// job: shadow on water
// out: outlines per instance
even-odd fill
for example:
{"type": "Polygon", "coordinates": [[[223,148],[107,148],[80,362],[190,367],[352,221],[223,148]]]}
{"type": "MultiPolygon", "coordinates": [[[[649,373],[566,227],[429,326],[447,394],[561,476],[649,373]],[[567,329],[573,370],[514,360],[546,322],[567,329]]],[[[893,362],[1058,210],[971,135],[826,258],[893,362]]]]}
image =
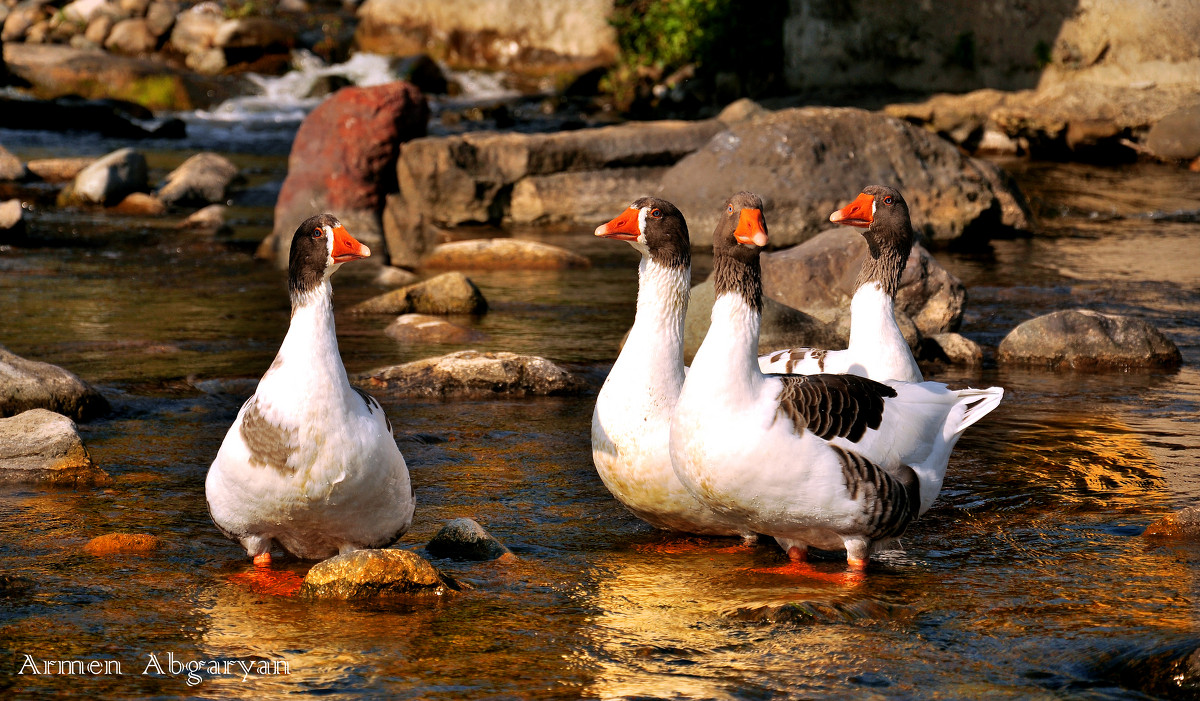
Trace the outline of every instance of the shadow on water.
{"type": "MultiPolygon", "coordinates": [[[[940,369],[934,380],[1006,387],[1005,403],[959,441],[940,499],[864,579],[846,577],[844,554],[821,553],[807,577],[771,573],[785,558],[769,540],[743,549],[731,540],[682,539],[654,531],[618,507],[590,464],[589,426],[594,393],[572,398],[419,402],[380,393],[418,492],[417,520],[398,545],[418,550],[450,517],[473,516],[519,555],[516,564],[434,561],[472,588],[437,600],[370,604],[313,603],[252,590],[238,581],[250,566],[239,548],[210,525],[202,494],[206,469],[254,379],[268,367],[288,324],[288,305],[282,273],[252,260],[245,243],[178,232],[143,222],[63,218],[63,237],[94,241],[0,249],[0,301],[9,311],[0,341],[20,355],[63,365],[101,387],[117,411],[80,429],[94,458],[115,480],[97,492],[0,489],[0,647],[0,689],[34,698],[62,695],[256,697],[308,692],[338,698],[773,698],[788,696],[1146,698],[1194,693],[1196,547],[1142,539],[1145,525],[1200,494],[1200,375],[1200,274],[1176,262],[1182,245],[1196,242],[1195,225],[1133,216],[1141,206],[1169,212],[1195,206],[1195,178],[1162,168],[1100,169],[1039,165],[1017,172],[1038,210],[1045,237],[993,243],[987,252],[936,254],[971,290],[963,333],[993,347],[1014,324],[1039,313],[1078,306],[1143,316],[1179,343],[1186,363],[1179,372],[1090,374],[1004,368],[940,369]],[[114,531],[151,532],[164,538],[165,548],[146,556],[91,557],[81,549],[91,537],[114,531]],[[120,660],[122,675],[71,676],[17,674],[26,653],[38,659],[120,660]],[[286,673],[202,672],[196,685],[168,668],[168,654],[181,661],[288,662],[286,673]],[[144,675],[153,654],[165,667],[144,675]]],[[[472,272],[492,307],[486,316],[455,319],[490,335],[480,347],[542,354],[602,379],[633,316],[637,257],[629,248],[576,231],[552,238],[592,257],[593,268],[567,273],[472,272]]],[[[379,292],[368,268],[347,266],[334,279],[341,350],[351,373],[451,350],[456,346],[405,347],[381,333],[391,318],[346,315],[348,306],[379,292]]],[[[269,211],[240,214],[249,230],[264,233],[269,211]]],[[[301,576],[311,564],[285,560],[280,567],[301,576]]]]}

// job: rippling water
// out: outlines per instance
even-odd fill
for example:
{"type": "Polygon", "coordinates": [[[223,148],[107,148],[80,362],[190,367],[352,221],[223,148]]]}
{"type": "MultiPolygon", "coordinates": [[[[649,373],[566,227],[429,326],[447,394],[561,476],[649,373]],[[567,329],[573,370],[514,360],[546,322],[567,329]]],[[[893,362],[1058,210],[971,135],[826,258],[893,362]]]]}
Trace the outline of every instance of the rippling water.
{"type": "MultiPolygon", "coordinates": [[[[244,395],[201,392],[202,381],[258,377],[268,366],[288,324],[284,274],[251,259],[254,242],[270,229],[270,202],[249,199],[233,209],[233,240],[177,232],[162,222],[40,210],[31,220],[31,246],[0,248],[0,342],[20,355],[63,365],[101,388],[117,411],[80,429],[95,460],[116,479],[113,487],[93,493],[5,487],[0,498],[0,690],[35,698],[69,694],[246,698],[310,692],[332,697],[503,698],[1037,697],[1122,698],[1192,694],[1196,676],[1178,662],[1198,645],[1194,546],[1143,540],[1144,526],[1200,495],[1200,273],[1195,263],[1200,225],[1162,214],[1200,210],[1200,176],[1163,166],[1095,167],[1010,163],[1038,213],[1039,237],[997,241],[985,252],[936,254],[970,289],[963,333],[993,346],[1019,321],[1056,309],[1083,307],[1146,317],[1182,347],[1185,367],[1177,372],[1085,374],[1003,369],[944,370],[932,380],[1005,386],[1005,403],[961,439],[937,504],[864,579],[848,579],[838,557],[816,562],[817,577],[800,578],[750,571],[782,562],[777,547],[674,538],[641,524],[610,498],[590,465],[589,426],[593,397],[420,403],[381,394],[419,494],[416,521],[399,546],[418,550],[449,517],[473,516],[520,556],[517,564],[435,562],[474,588],[438,602],[395,604],[310,603],[249,590],[235,576],[250,569],[243,552],[208,521],[203,492],[204,474],[244,395]],[[95,558],[81,551],[88,538],[114,531],[154,532],[169,545],[155,556],[95,558]],[[196,686],[167,667],[168,652],[177,660],[287,660],[287,674],[202,674],[196,686]],[[18,676],[26,653],[37,659],[121,660],[122,676],[18,676]],[[144,674],[153,654],[166,672],[144,674]]],[[[581,250],[595,261],[590,270],[561,273],[473,272],[492,309],[483,318],[460,318],[490,335],[479,347],[541,354],[566,363],[600,382],[632,318],[637,260],[630,248],[579,232],[520,232],[581,250]]],[[[454,349],[446,346],[406,347],[381,334],[388,318],[338,316],[341,350],[351,373],[454,349]]],[[[366,264],[351,264],[334,278],[338,311],[377,292],[366,264]]],[[[266,193],[283,177],[284,154],[233,155],[266,193]]],[[[156,150],[151,165],[165,171],[181,154],[156,150]]],[[[32,142],[17,154],[29,159],[44,147],[32,142]]],[[[283,564],[300,575],[307,563],[283,564]]]]}

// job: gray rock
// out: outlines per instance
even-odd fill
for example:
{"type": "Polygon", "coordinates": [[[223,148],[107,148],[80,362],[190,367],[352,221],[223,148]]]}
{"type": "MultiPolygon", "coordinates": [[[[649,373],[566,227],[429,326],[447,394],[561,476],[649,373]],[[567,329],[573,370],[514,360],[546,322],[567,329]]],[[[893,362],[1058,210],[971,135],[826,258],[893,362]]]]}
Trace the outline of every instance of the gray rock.
{"type": "Polygon", "coordinates": [[[1200,104],[1178,110],[1164,117],[1151,127],[1146,137],[1145,146],[1157,157],[1168,160],[1190,160],[1200,157],[1200,104]]]}
{"type": "Polygon", "coordinates": [[[235,49],[244,51],[254,49],[261,53],[286,53],[294,43],[293,30],[283,23],[269,18],[251,16],[242,18],[228,19],[221,23],[212,39],[212,46],[226,50],[235,49]]]}
{"type": "Polygon", "coordinates": [[[104,48],[111,52],[128,56],[139,56],[149,54],[155,50],[159,39],[150,29],[145,19],[139,17],[126,19],[117,22],[113,25],[104,42],[104,48]]]}
{"type": "Polygon", "coordinates": [[[156,0],[148,6],[146,13],[147,29],[156,37],[161,37],[169,34],[173,28],[176,17],[179,13],[179,4],[173,0],[156,0]]]}
{"type": "MultiPolygon", "coordinates": [[[[983,361],[983,351],[980,345],[972,340],[957,333],[942,333],[933,335],[929,340],[936,345],[938,358],[955,365],[961,365],[975,367],[982,365],[983,361]]],[[[923,356],[929,354],[923,352],[923,356]]]]}
{"type": "Polygon", "coordinates": [[[468,518],[458,518],[447,522],[428,543],[425,547],[427,552],[436,557],[464,560],[485,561],[500,559],[507,560],[517,559],[512,552],[489,533],[475,520],[468,518]]]}
{"type": "Polygon", "coordinates": [[[239,169],[232,161],[216,153],[206,152],[193,155],[165,177],[165,182],[156,195],[166,204],[175,206],[220,203],[225,201],[231,184],[239,177],[239,169]]]}
{"type": "Polygon", "coordinates": [[[8,418],[0,418],[0,484],[41,484],[64,487],[102,486],[110,482],[108,476],[93,463],[71,418],[43,409],[33,409],[8,418]]]}
{"type": "Polygon", "coordinates": [[[417,554],[407,550],[393,549],[365,549],[335,556],[314,565],[305,576],[299,595],[311,599],[356,600],[418,595],[439,596],[462,589],[460,585],[417,554]]]}
{"type": "Polygon", "coordinates": [[[98,204],[111,204],[119,201],[132,192],[144,192],[147,188],[147,166],[144,156],[131,148],[124,148],[102,157],[84,168],[75,178],[72,189],[73,197],[84,202],[98,204]]]}
{"type": "Polygon", "coordinates": [[[588,258],[563,248],[535,241],[506,238],[491,239],[472,239],[441,244],[433,249],[422,262],[423,268],[458,269],[500,269],[559,270],[588,268],[591,264],[588,258]]]}
{"type": "Polygon", "coordinates": [[[171,32],[169,42],[175,49],[186,56],[199,55],[213,48],[217,31],[225,19],[217,2],[201,2],[178,14],[171,32]]]}
{"type": "Polygon", "coordinates": [[[469,397],[504,395],[514,396],[579,394],[587,388],[586,381],[545,358],[502,352],[485,352],[467,350],[375,370],[357,377],[355,381],[366,387],[386,388],[389,392],[405,396],[436,397],[458,396],[469,397]]]}
{"type": "Polygon", "coordinates": [[[65,369],[48,363],[28,360],[14,354],[0,345],[0,416],[12,416],[37,407],[64,414],[76,420],[85,421],[107,413],[110,409],[108,402],[93,387],[65,369]]]}
{"type": "Polygon", "coordinates": [[[661,178],[668,168],[664,166],[643,166],[592,171],[575,171],[525,177],[514,185],[511,196],[509,216],[514,223],[603,222],[642,195],[656,191],[661,178]]]}
{"type": "Polygon", "coordinates": [[[369,299],[350,308],[353,313],[375,313],[398,314],[416,313],[429,314],[480,314],[486,311],[487,303],[482,294],[470,279],[458,272],[449,272],[369,299]]]}
{"type": "Polygon", "coordinates": [[[20,200],[12,199],[0,203],[0,241],[22,237],[25,232],[24,212],[20,200]]]}
{"type": "MultiPolygon", "coordinates": [[[[524,178],[559,173],[670,165],[700,147],[724,127],[717,119],[694,122],[670,121],[635,123],[547,134],[529,134],[480,132],[444,137],[428,137],[411,141],[402,149],[397,168],[399,187],[403,197],[388,204],[410,210],[410,217],[423,217],[426,224],[455,225],[473,222],[500,222],[510,217],[512,187],[524,178]]],[[[631,192],[617,197],[618,208],[645,192],[631,192]]],[[[526,201],[518,211],[527,220],[537,208],[526,201]]],[[[595,217],[589,210],[587,222],[595,217]]]]}
{"type": "Polygon", "coordinates": [[[0,146],[0,181],[17,181],[24,180],[28,175],[28,171],[25,164],[18,158],[2,146],[0,146]]]}
{"type": "MultiPolygon", "coordinates": [[[[822,233],[801,244],[785,250],[762,254],[764,296],[832,323],[847,313],[859,270],[868,250],[865,241],[857,230],[845,226],[822,233]]],[[[896,308],[910,318],[922,334],[929,336],[957,329],[962,319],[966,297],[965,286],[936,261],[923,246],[915,243],[908,259],[896,297],[896,308]]],[[[772,230],[768,212],[768,232],[772,230]]]]}
{"type": "Polygon", "coordinates": [[[982,162],[963,155],[953,145],[924,130],[891,117],[855,108],[797,108],[777,111],[733,125],[696,152],[681,160],[664,175],[659,194],[686,212],[694,245],[711,245],[711,233],[718,219],[720,203],[739,189],[761,194],[767,204],[765,214],[772,247],[782,247],[802,242],[828,227],[828,215],[843,205],[869,183],[886,183],[902,189],[910,207],[915,230],[934,241],[985,240],[998,231],[1029,228],[1029,213],[1006,211],[996,189],[995,174],[982,162]]]}
{"type": "Polygon", "coordinates": [[[459,344],[475,342],[487,339],[486,335],[472,329],[451,323],[441,318],[422,314],[405,314],[395,319],[385,330],[385,334],[398,341],[411,344],[416,343],[435,344],[440,343],[459,344]]]}
{"type": "MultiPolygon", "coordinates": [[[[803,312],[764,296],[762,320],[757,354],[762,355],[774,350],[803,347],[834,349],[845,348],[848,336],[831,325],[803,312]]],[[[711,312],[714,301],[714,288],[711,279],[693,287],[690,294],[684,332],[684,349],[685,361],[689,362],[701,344],[711,324],[711,312]]]]}
{"type": "Polygon", "coordinates": [[[225,218],[227,206],[219,204],[213,204],[202,208],[193,213],[177,225],[177,228],[194,230],[209,233],[226,235],[232,233],[232,228],[226,223],[225,218]]]}
{"type": "Polygon", "coordinates": [[[374,284],[389,287],[398,287],[413,284],[419,280],[419,276],[410,270],[404,268],[389,266],[383,266],[374,279],[374,284]]]}
{"type": "Polygon", "coordinates": [[[1011,331],[1000,343],[997,359],[1002,363],[1048,366],[1054,368],[1089,369],[1172,368],[1181,365],[1181,354],[1176,345],[1159,331],[1143,320],[1128,316],[1110,315],[1083,309],[1057,311],[1024,322],[1011,331]]]}

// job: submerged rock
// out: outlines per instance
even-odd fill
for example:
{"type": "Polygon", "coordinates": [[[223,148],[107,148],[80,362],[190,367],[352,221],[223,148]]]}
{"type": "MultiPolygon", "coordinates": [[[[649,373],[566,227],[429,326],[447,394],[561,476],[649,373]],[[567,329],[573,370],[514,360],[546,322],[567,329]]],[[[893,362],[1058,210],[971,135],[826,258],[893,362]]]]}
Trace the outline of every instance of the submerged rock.
{"type": "Polygon", "coordinates": [[[406,314],[410,313],[433,314],[481,314],[487,310],[487,303],[481,292],[469,278],[458,272],[449,272],[369,299],[350,308],[355,313],[406,314]]]}
{"type": "Polygon", "coordinates": [[[35,408],[47,409],[80,421],[86,421],[111,411],[109,404],[99,392],[71,372],[52,364],[24,359],[0,345],[0,416],[11,416],[35,408]]]}
{"type": "Polygon", "coordinates": [[[467,350],[376,370],[356,378],[359,384],[375,387],[386,387],[389,391],[403,395],[429,397],[511,395],[516,396],[577,394],[586,389],[587,383],[580,377],[542,357],[518,355],[510,352],[485,352],[467,350]]]}
{"type": "Polygon", "coordinates": [[[803,625],[856,623],[865,621],[882,622],[892,622],[910,620],[916,613],[910,608],[868,599],[844,602],[797,601],[779,605],[768,605],[736,608],[728,616],[734,620],[780,624],[799,624],[803,625]]]}
{"type": "Polygon", "coordinates": [[[1053,368],[1092,369],[1177,368],[1181,363],[1181,353],[1174,343],[1150,324],[1134,317],[1104,314],[1086,309],[1056,311],[1024,322],[1011,331],[1002,341],[998,350],[998,360],[1002,363],[1016,363],[1028,365],[1042,365],[1053,368]]]}
{"type": "Polygon", "coordinates": [[[76,429],[75,423],[68,417],[43,409],[33,409],[9,418],[0,419],[0,483],[42,484],[59,487],[101,486],[111,482],[106,473],[94,465],[76,429]]]}
{"type": "Polygon", "coordinates": [[[445,243],[434,248],[422,262],[422,267],[449,269],[508,269],[555,270],[588,268],[591,264],[588,258],[563,248],[539,242],[514,239],[497,238],[493,239],[475,239],[445,243]]]}
{"type": "Polygon", "coordinates": [[[176,228],[193,230],[213,234],[232,234],[232,228],[226,223],[225,216],[228,208],[224,205],[218,204],[213,204],[202,208],[191,214],[183,221],[178,224],[176,228]]]}
{"type": "Polygon", "coordinates": [[[1200,507],[1191,506],[1165,516],[1152,524],[1143,532],[1143,536],[1161,538],[1180,538],[1191,539],[1200,538],[1200,507]]]}
{"type": "Polygon", "coordinates": [[[148,554],[160,549],[164,544],[160,537],[149,534],[116,532],[95,537],[83,546],[84,552],[97,557],[112,555],[133,554],[148,554]]]}
{"type": "Polygon", "coordinates": [[[388,336],[398,341],[406,343],[468,343],[485,339],[486,335],[472,329],[448,322],[442,318],[420,314],[405,314],[394,320],[384,331],[388,336]]]}
{"type": "Polygon", "coordinates": [[[438,557],[467,560],[484,561],[500,559],[505,560],[515,560],[516,556],[505,546],[484,529],[478,522],[470,518],[457,518],[446,523],[429,542],[425,547],[431,555],[438,557]]]}
{"type": "Polygon", "coordinates": [[[299,593],[303,597],[317,599],[358,600],[398,596],[421,595],[441,596],[449,591],[459,591],[462,587],[450,577],[442,573],[422,557],[408,550],[392,549],[365,549],[335,556],[313,566],[305,577],[299,593]]]}

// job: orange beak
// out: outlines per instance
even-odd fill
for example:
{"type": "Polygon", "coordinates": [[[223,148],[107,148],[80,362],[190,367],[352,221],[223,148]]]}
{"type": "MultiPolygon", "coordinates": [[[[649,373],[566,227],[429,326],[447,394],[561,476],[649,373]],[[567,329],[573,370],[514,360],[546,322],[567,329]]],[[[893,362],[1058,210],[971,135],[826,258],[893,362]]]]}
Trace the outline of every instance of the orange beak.
{"type": "Polygon", "coordinates": [[[735,239],[740,243],[762,247],[767,244],[768,238],[765,223],[760,209],[745,208],[741,210],[737,227],[734,233],[735,239]]]}
{"type": "Polygon", "coordinates": [[[599,237],[630,241],[637,240],[640,235],[638,224],[639,220],[640,210],[631,206],[618,216],[607,223],[597,227],[594,234],[599,237]]]}
{"type": "Polygon", "coordinates": [[[331,254],[335,263],[342,263],[352,260],[370,257],[370,249],[355,239],[344,227],[339,225],[333,229],[333,238],[331,254]]]}
{"type": "Polygon", "coordinates": [[[829,220],[834,223],[864,228],[869,228],[873,221],[873,196],[862,192],[855,200],[845,207],[831,214],[829,220]]]}

